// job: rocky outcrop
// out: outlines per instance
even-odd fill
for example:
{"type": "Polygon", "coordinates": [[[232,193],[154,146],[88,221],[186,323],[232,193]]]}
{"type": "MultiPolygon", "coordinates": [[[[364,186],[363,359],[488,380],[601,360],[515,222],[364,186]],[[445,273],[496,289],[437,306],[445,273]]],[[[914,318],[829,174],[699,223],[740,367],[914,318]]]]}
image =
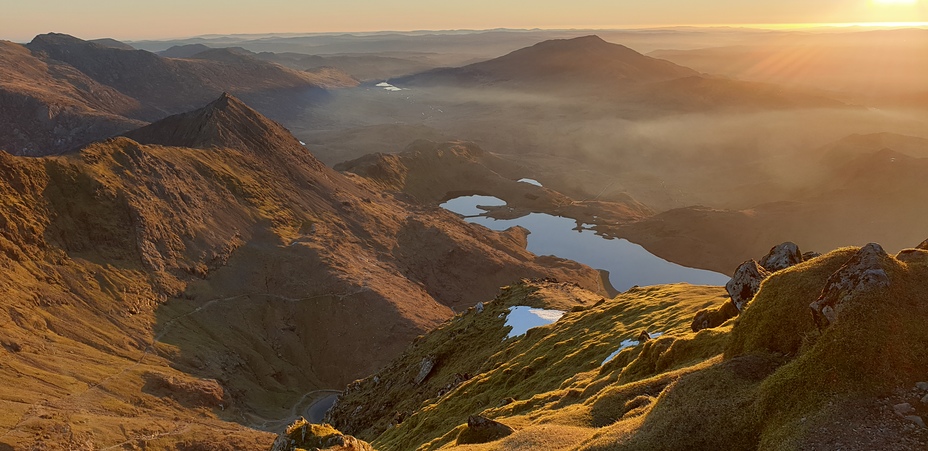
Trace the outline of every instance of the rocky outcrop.
{"type": "Polygon", "coordinates": [[[316,450],[347,451],[375,451],[371,445],[350,435],[344,435],[328,424],[312,424],[301,418],[287,428],[286,432],[277,437],[269,451],[293,451],[305,449],[316,450]]]}
{"type": "Polygon", "coordinates": [[[457,439],[457,444],[474,444],[491,442],[505,437],[511,435],[514,431],[512,428],[506,425],[479,415],[475,415],[468,418],[467,428],[461,431],[457,439]]]}
{"type": "Polygon", "coordinates": [[[429,376],[434,368],[436,364],[436,358],[430,355],[423,359],[420,363],[419,367],[419,371],[416,376],[413,382],[417,386],[422,384],[429,376]]]}
{"type": "Polygon", "coordinates": [[[883,261],[890,258],[879,244],[871,243],[864,247],[842,267],[828,279],[820,297],[810,305],[813,317],[820,330],[838,321],[841,311],[847,307],[847,303],[859,293],[869,290],[884,288],[890,286],[890,280],[886,272],[883,268],[883,261]]]}
{"type": "Polygon", "coordinates": [[[762,266],[752,259],[741,264],[735,272],[733,277],[726,285],[726,289],[731,298],[733,304],[739,313],[741,312],[746,304],[752,299],[759,289],[761,282],[769,276],[771,273],[762,266]]]}
{"type": "Polygon", "coordinates": [[[761,283],[774,272],[793,266],[806,260],[820,255],[815,253],[802,254],[798,246],[791,242],[786,242],[771,248],[767,255],[758,262],[754,260],[743,262],[736,270],[732,278],[725,286],[731,300],[723,305],[713,309],[705,309],[698,312],[691,324],[691,328],[695,333],[702,329],[718,327],[727,320],[740,314],[748,303],[752,300],[759,290],[761,283]]]}
{"type": "Polygon", "coordinates": [[[916,247],[916,249],[927,250],[928,250],[928,239],[926,239],[916,247]]]}
{"type": "Polygon", "coordinates": [[[797,244],[790,242],[786,242],[771,248],[767,255],[760,260],[760,265],[770,272],[774,272],[780,270],[793,266],[803,261],[803,256],[797,244]]]}

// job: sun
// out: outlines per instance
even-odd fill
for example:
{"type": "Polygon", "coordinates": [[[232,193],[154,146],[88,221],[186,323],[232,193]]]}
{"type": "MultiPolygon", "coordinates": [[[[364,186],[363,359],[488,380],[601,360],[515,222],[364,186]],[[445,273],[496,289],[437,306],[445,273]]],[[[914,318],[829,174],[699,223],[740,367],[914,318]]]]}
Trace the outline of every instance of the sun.
{"type": "Polygon", "coordinates": [[[920,0],[872,0],[874,4],[881,5],[913,5],[917,4],[920,0]]]}

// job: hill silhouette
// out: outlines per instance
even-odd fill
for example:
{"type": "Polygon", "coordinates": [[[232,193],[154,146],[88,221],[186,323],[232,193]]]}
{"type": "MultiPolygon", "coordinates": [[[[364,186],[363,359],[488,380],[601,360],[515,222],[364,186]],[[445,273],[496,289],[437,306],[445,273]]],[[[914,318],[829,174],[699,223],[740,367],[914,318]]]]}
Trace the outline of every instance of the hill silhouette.
{"type": "Polygon", "coordinates": [[[464,85],[509,83],[513,84],[572,83],[594,83],[598,85],[611,83],[661,81],[695,75],[697,71],[662,60],[645,56],[624,46],[606,42],[596,35],[576,38],[545,41],[491,60],[457,68],[446,68],[436,69],[412,76],[395,79],[396,83],[414,85],[434,85],[447,84],[464,85]]]}
{"type": "Polygon", "coordinates": [[[429,87],[498,88],[530,92],[547,96],[589,97],[601,104],[619,104],[631,109],[631,117],[647,117],[661,111],[679,113],[720,109],[751,110],[820,107],[846,107],[843,103],[820,95],[767,83],[750,83],[702,74],[692,69],[664,60],[647,56],[621,45],[607,42],[595,35],[575,38],[544,41],[497,58],[457,68],[441,68],[390,80],[397,86],[429,87]]]}

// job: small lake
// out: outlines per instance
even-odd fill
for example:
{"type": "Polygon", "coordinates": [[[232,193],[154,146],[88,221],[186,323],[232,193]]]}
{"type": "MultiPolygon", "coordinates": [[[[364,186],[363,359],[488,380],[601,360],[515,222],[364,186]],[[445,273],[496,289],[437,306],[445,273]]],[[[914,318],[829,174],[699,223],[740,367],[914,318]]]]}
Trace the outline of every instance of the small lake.
{"type": "Polygon", "coordinates": [[[580,231],[576,220],[540,213],[533,213],[513,220],[498,220],[484,216],[485,211],[478,206],[504,206],[507,202],[491,196],[463,196],[444,202],[441,207],[464,216],[466,221],[482,225],[499,232],[515,226],[522,226],[530,231],[527,249],[537,255],[551,255],[580,262],[593,268],[608,271],[610,282],[616,290],[625,291],[636,285],[645,286],[683,282],[697,285],[725,285],[731,278],[721,273],[687,267],[667,261],[652,254],[641,246],[622,239],[605,239],[583,224],[580,231]]]}
{"type": "Polygon", "coordinates": [[[310,422],[316,424],[321,424],[326,414],[334,405],[338,398],[338,394],[331,394],[313,402],[306,410],[303,416],[310,422]]]}

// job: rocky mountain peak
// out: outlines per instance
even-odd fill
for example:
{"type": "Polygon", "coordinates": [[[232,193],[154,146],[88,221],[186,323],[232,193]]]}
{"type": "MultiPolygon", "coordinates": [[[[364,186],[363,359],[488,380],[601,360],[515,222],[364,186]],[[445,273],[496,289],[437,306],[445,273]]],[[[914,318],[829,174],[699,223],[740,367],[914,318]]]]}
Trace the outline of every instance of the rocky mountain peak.
{"type": "Polygon", "coordinates": [[[223,92],[219,98],[199,109],[171,116],[136,130],[128,132],[124,135],[143,144],[148,144],[205,149],[216,148],[229,148],[244,151],[277,153],[285,150],[306,153],[305,148],[281,125],[267,118],[227,92],[223,92]]]}

